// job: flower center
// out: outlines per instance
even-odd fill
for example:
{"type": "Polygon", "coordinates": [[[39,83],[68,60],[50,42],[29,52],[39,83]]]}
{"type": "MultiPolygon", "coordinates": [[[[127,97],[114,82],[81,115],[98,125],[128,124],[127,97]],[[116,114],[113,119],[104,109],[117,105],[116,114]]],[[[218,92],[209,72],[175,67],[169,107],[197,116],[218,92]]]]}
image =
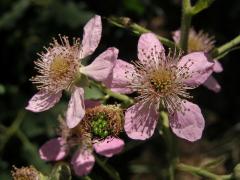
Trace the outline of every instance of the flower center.
{"type": "Polygon", "coordinates": [[[159,69],[161,70],[156,70],[151,73],[150,76],[150,82],[153,87],[155,91],[163,95],[166,95],[172,92],[170,91],[172,90],[175,77],[175,73],[174,72],[167,69],[159,69]]]}
{"type": "Polygon", "coordinates": [[[55,80],[63,78],[69,73],[70,67],[71,66],[70,61],[69,62],[66,58],[60,57],[55,57],[52,62],[50,66],[50,77],[54,80],[55,80]]]}
{"type": "Polygon", "coordinates": [[[108,129],[108,122],[107,124],[108,120],[107,118],[104,114],[101,114],[97,115],[96,119],[95,117],[91,124],[92,130],[94,135],[98,137],[103,138],[107,137],[110,133],[110,131],[108,129]]]}

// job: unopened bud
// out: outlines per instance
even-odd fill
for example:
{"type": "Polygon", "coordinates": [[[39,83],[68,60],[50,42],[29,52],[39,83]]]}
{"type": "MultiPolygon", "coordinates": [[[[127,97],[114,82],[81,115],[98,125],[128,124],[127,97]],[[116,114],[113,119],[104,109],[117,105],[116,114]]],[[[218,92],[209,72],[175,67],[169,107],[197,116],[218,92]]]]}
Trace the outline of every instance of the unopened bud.
{"type": "Polygon", "coordinates": [[[13,165],[13,170],[11,172],[13,180],[41,180],[42,174],[36,170],[33,166],[25,167],[18,168],[14,166],[13,165]]]}

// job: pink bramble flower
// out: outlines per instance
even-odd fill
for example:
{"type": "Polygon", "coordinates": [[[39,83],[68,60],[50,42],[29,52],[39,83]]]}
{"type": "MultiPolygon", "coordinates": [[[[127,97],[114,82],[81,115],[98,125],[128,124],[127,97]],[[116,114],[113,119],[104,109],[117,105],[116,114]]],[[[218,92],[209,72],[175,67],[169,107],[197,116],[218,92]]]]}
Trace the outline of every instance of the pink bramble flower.
{"type": "Polygon", "coordinates": [[[136,92],[140,95],[136,97],[137,103],[126,110],[125,117],[125,123],[124,128],[128,136],[133,139],[145,140],[153,135],[159,116],[159,110],[167,110],[169,114],[169,119],[172,130],[177,136],[191,141],[195,141],[201,138],[202,132],[204,128],[204,119],[200,109],[197,105],[190,102],[187,99],[191,98],[188,91],[189,89],[193,89],[206,81],[212,71],[213,63],[209,61],[203,52],[199,52],[191,53],[180,58],[181,54],[174,53],[172,56],[170,52],[167,56],[162,45],[153,33],[148,33],[141,35],[138,44],[138,61],[133,65],[118,59],[113,70],[113,78],[111,86],[112,90],[119,92],[126,93],[136,92]]]}
{"type": "MultiPolygon", "coordinates": [[[[199,31],[198,33],[192,28],[191,28],[189,33],[188,46],[188,53],[202,51],[206,53],[209,53],[214,47],[215,42],[214,37],[209,36],[208,34],[203,32],[204,31],[199,31]]],[[[221,90],[221,86],[220,85],[215,78],[211,75],[204,83],[203,85],[209,89],[217,93],[218,92],[221,90]]],[[[222,65],[216,60],[211,60],[215,63],[214,64],[212,71],[216,73],[219,73],[223,71],[222,65]]],[[[180,32],[178,29],[177,31],[173,32],[173,37],[174,41],[178,44],[180,41],[180,32]]]]}
{"type": "Polygon", "coordinates": [[[110,157],[121,152],[124,146],[124,141],[117,137],[122,130],[123,126],[123,113],[121,109],[117,106],[107,105],[108,106],[101,105],[95,107],[86,109],[86,114],[81,122],[74,128],[70,129],[66,126],[65,121],[61,121],[60,133],[58,138],[52,139],[45,143],[39,150],[40,158],[47,161],[57,161],[62,159],[67,156],[71,148],[76,146],[78,147],[71,160],[71,163],[76,174],[76,175],[81,176],[88,174],[92,169],[95,162],[95,158],[93,152],[94,151],[98,154],[106,157],[110,157]]]}
{"type": "Polygon", "coordinates": [[[40,112],[45,111],[51,108],[61,99],[63,89],[71,92],[71,98],[68,107],[66,118],[67,124],[69,128],[75,127],[81,120],[84,116],[85,112],[85,106],[83,102],[84,98],[84,90],[82,87],[82,82],[88,78],[91,78],[97,81],[104,81],[110,75],[119,51],[115,48],[109,48],[101,54],[88,66],[84,66],[80,63],[84,58],[92,54],[98,46],[101,36],[102,28],[101,17],[97,15],[88,21],[84,28],[84,33],[82,41],[81,43],[79,39],[73,39],[73,45],[70,44],[68,37],[64,36],[60,36],[60,42],[55,38],[48,48],[44,48],[47,50],[38,55],[41,57],[35,62],[39,74],[30,79],[37,87],[38,91],[30,100],[26,109],[35,112],[40,112]]]}

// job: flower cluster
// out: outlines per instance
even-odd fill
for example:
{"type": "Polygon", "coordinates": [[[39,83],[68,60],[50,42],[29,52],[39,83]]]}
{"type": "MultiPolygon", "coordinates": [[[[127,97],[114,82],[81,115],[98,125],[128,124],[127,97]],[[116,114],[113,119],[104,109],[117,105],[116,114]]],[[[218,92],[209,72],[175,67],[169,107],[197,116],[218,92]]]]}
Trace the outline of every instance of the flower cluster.
{"type": "MultiPolygon", "coordinates": [[[[189,91],[203,84],[217,92],[213,84],[212,72],[220,72],[221,66],[214,60],[209,60],[207,53],[213,48],[214,41],[202,32],[198,34],[192,30],[189,40],[189,54],[185,55],[181,52],[171,50],[166,54],[163,46],[153,33],[146,33],[140,36],[138,43],[138,59],[131,64],[125,61],[118,59],[118,50],[113,47],[109,48],[96,58],[90,65],[84,66],[82,62],[85,58],[93,53],[99,44],[102,28],[100,16],[95,15],[85,26],[84,31],[83,40],[78,39],[73,39],[72,44],[67,37],[59,35],[59,40],[54,39],[49,48],[45,48],[46,52],[39,54],[40,58],[35,62],[38,75],[30,79],[37,86],[38,92],[30,100],[26,109],[35,112],[39,112],[47,110],[53,107],[60,99],[64,90],[70,93],[71,97],[65,117],[60,124],[59,136],[45,143],[39,150],[40,156],[43,160],[50,161],[57,161],[66,157],[72,148],[77,149],[71,160],[71,163],[76,174],[80,176],[84,175],[90,172],[95,162],[94,151],[97,153],[106,157],[110,157],[122,151],[124,145],[124,141],[118,137],[123,128],[130,139],[144,140],[152,136],[158,122],[161,111],[167,111],[169,116],[169,123],[172,130],[178,137],[191,141],[195,141],[201,138],[205,122],[199,106],[189,101],[192,97],[189,91]],[[89,82],[99,83],[104,84],[114,92],[126,94],[136,92],[135,104],[128,108],[124,113],[120,106],[112,105],[99,105],[101,103],[84,100],[84,88],[89,86],[89,82]]],[[[179,31],[176,31],[174,37],[177,44],[179,41],[179,31]]]]}
{"type": "Polygon", "coordinates": [[[122,110],[118,106],[108,105],[99,105],[94,107],[86,109],[86,113],[82,121],[74,128],[70,129],[65,123],[62,119],[60,119],[61,125],[59,131],[59,137],[50,140],[43,145],[39,150],[40,156],[43,160],[50,161],[55,161],[63,159],[69,152],[71,148],[77,146],[78,148],[72,158],[71,163],[73,167],[76,174],[80,176],[84,175],[90,172],[93,167],[95,160],[93,154],[93,149],[97,153],[106,157],[110,157],[122,151],[124,145],[124,141],[117,137],[122,130],[123,126],[123,119],[122,110]]]}

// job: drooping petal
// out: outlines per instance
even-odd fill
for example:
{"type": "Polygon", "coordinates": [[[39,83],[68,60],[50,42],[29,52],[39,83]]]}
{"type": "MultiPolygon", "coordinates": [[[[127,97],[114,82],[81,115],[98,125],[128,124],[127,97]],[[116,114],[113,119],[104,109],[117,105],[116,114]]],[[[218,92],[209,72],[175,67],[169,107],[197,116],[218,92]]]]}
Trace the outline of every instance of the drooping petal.
{"type": "Polygon", "coordinates": [[[71,96],[70,103],[69,101],[68,108],[66,114],[66,119],[67,125],[69,128],[73,128],[78,125],[80,121],[81,121],[85,114],[84,96],[84,92],[83,88],[79,88],[75,87],[71,96]]]}
{"type": "Polygon", "coordinates": [[[217,81],[213,76],[209,76],[209,78],[205,81],[203,85],[207,87],[209,89],[215,92],[216,93],[217,93],[221,90],[221,86],[220,85],[217,81]]]}
{"type": "Polygon", "coordinates": [[[214,72],[219,73],[223,71],[223,68],[220,62],[216,60],[214,60],[214,64],[213,69],[214,72]]]}
{"type": "Polygon", "coordinates": [[[71,163],[73,166],[74,170],[76,174],[76,175],[81,176],[88,174],[92,169],[94,165],[95,161],[95,159],[91,151],[81,149],[77,151],[72,158],[71,163]]]}
{"type": "Polygon", "coordinates": [[[172,33],[174,42],[178,44],[180,41],[180,30],[176,30],[178,31],[175,31],[172,33]]]}
{"type": "Polygon", "coordinates": [[[178,68],[183,68],[182,72],[180,73],[189,73],[190,77],[185,79],[184,78],[184,83],[191,86],[198,86],[206,81],[213,71],[213,67],[214,63],[210,62],[207,57],[203,52],[194,52],[182,57],[179,62],[178,64],[178,68]]]}
{"type": "Polygon", "coordinates": [[[162,45],[155,35],[152,33],[146,33],[142,35],[141,35],[138,42],[138,58],[142,64],[147,65],[149,65],[154,62],[158,64],[160,63],[158,62],[164,59],[165,59],[164,47],[162,45]]]}
{"type": "Polygon", "coordinates": [[[80,69],[81,73],[82,73],[98,81],[103,81],[107,79],[110,74],[111,76],[112,70],[116,62],[118,54],[118,49],[111,47],[113,48],[109,48],[101,54],[89,65],[80,69]]]}
{"type": "Polygon", "coordinates": [[[104,156],[108,157],[112,157],[112,156],[121,152],[124,146],[124,141],[118,138],[113,137],[109,137],[105,139],[97,142],[95,143],[94,144],[94,148],[97,153],[104,156]]]}
{"type": "Polygon", "coordinates": [[[43,144],[39,150],[39,152],[41,159],[48,161],[57,161],[63,159],[68,153],[68,148],[66,146],[64,139],[60,137],[47,141],[44,145],[43,144]]]}
{"type": "Polygon", "coordinates": [[[34,112],[40,112],[45,111],[53,107],[60,99],[62,95],[62,92],[59,92],[55,94],[44,92],[46,91],[40,91],[37,93],[29,100],[28,105],[26,108],[26,109],[31,111],[34,112]]]}
{"type": "Polygon", "coordinates": [[[158,114],[157,107],[158,107],[157,103],[148,101],[144,103],[140,102],[139,102],[127,109],[126,113],[125,114],[125,121],[124,128],[127,134],[130,138],[135,139],[144,140],[151,137],[153,135],[156,125],[158,118],[159,112],[158,114]]]}
{"type": "Polygon", "coordinates": [[[99,43],[101,38],[102,28],[101,18],[99,15],[95,15],[94,17],[90,19],[86,25],[85,24],[84,31],[82,44],[82,48],[80,54],[80,59],[81,59],[87,56],[92,54],[95,50],[97,47],[99,43]]]}
{"type": "Polygon", "coordinates": [[[205,124],[204,118],[199,107],[195,104],[192,103],[188,101],[186,101],[183,105],[186,109],[186,111],[184,111],[184,115],[182,112],[178,111],[177,111],[172,115],[170,117],[170,125],[172,129],[173,132],[179,137],[187,140],[192,142],[197,140],[201,138],[202,134],[205,124]]]}
{"type": "Polygon", "coordinates": [[[131,82],[133,77],[132,74],[136,73],[135,72],[134,67],[133,65],[126,62],[122,60],[118,59],[113,69],[113,76],[109,85],[112,90],[113,91],[126,94],[132,93],[133,91],[131,88],[127,87],[130,83],[131,82]]]}

